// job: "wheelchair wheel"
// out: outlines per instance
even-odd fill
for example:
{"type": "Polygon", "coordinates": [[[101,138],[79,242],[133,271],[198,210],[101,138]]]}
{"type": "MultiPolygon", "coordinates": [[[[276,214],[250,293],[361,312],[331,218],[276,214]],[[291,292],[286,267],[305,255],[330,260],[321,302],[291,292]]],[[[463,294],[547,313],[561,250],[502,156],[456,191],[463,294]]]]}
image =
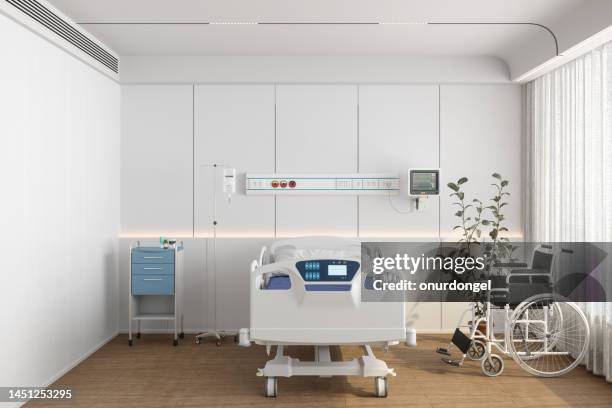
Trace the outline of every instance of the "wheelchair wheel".
{"type": "Polygon", "coordinates": [[[481,360],[485,355],[486,348],[483,342],[482,342],[478,340],[473,340],[472,344],[468,350],[466,355],[470,360],[477,361],[481,360]]]}
{"type": "Polygon", "coordinates": [[[520,367],[533,375],[545,377],[554,377],[562,375],[570,371],[579,364],[587,350],[590,335],[587,318],[577,305],[556,295],[546,294],[533,296],[522,303],[516,308],[507,326],[506,341],[511,356],[520,367]]]}
{"type": "MultiPolygon", "coordinates": [[[[563,311],[558,301],[552,306],[554,310],[548,310],[549,316],[554,314],[555,318],[554,320],[548,319],[550,325],[549,330],[551,332],[556,332],[561,329],[563,322],[563,311]]],[[[520,359],[527,361],[539,358],[544,356],[544,343],[531,343],[529,346],[530,353],[520,353],[520,359]]],[[[544,310],[535,308],[525,314],[531,320],[544,320],[544,310]]],[[[553,349],[559,339],[558,336],[550,339],[548,346],[549,349],[553,349]]],[[[514,329],[516,338],[521,338],[521,328],[518,324],[514,329]]],[[[532,333],[529,337],[535,338],[536,336],[532,333]]]]}
{"type": "Polygon", "coordinates": [[[488,376],[493,377],[500,375],[503,371],[504,367],[504,363],[503,359],[499,356],[495,354],[491,354],[482,359],[481,364],[481,369],[484,374],[488,376]]]}

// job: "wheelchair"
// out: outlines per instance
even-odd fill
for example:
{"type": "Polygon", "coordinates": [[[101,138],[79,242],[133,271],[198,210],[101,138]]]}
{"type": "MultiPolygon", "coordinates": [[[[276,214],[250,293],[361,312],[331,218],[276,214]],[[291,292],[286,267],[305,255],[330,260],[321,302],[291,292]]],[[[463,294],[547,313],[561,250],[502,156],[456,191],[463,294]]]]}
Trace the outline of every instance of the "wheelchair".
{"type": "Polygon", "coordinates": [[[498,263],[494,266],[509,273],[491,277],[491,289],[484,299],[474,302],[463,312],[448,347],[437,347],[436,352],[445,356],[442,361],[453,366],[463,366],[465,359],[480,361],[482,373],[492,377],[500,375],[504,369],[504,356],[509,356],[524,370],[536,376],[545,377],[556,377],[567,373],[580,364],[587,350],[590,335],[588,322],[584,314],[577,305],[558,295],[553,293],[552,268],[554,257],[552,247],[542,246],[534,250],[530,269],[523,263],[498,263]],[[450,359],[450,350],[454,345],[463,355],[460,360],[450,359]]]}

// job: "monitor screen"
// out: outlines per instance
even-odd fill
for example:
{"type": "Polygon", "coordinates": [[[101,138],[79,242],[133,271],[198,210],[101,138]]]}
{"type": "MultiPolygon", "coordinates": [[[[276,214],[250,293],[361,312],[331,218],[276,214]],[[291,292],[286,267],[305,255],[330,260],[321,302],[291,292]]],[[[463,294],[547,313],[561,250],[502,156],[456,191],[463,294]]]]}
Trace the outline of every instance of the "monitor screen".
{"type": "Polygon", "coordinates": [[[347,276],[347,265],[328,265],[328,276],[347,276]]]}
{"type": "Polygon", "coordinates": [[[439,194],[439,170],[410,170],[410,194],[415,195],[424,194],[435,195],[439,194]]]}

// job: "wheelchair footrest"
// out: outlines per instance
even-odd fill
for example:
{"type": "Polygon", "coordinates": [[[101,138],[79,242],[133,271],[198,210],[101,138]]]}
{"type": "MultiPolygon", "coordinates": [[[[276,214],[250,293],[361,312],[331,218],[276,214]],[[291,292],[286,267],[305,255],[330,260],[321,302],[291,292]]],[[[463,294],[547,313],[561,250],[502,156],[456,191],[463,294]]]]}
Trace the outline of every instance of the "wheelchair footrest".
{"type": "Polygon", "coordinates": [[[439,347],[435,349],[436,353],[444,355],[449,356],[451,355],[448,349],[447,348],[439,347]]]}
{"type": "Polygon", "coordinates": [[[442,358],[441,361],[452,366],[454,366],[458,367],[462,365],[461,362],[461,360],[453,360],[449,358],[442,358]]]}
{"type": "Polygon", "coordinates": [[[471,339],[458,329],[456,329],[453,336],[451,341],[458,349],[462,351],[463,354],[466,354],[472,344],[472,339],[471,339]]]}

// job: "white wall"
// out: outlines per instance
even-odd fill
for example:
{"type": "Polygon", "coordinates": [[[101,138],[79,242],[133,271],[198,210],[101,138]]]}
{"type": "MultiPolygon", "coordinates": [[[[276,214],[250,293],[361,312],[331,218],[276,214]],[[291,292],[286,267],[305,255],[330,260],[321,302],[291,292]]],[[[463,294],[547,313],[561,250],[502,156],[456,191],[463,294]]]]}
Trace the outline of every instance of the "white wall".
{"type": "Polygon", "coordinates": [[[117,237],[119,230],[119,85],[59,48],[0,14],[0,48],[3,52],[0,68],[0,167],[1,181],[0,220],[0,244],[4,250],[3,265],[0,276],[0,386],[38,386],[47,384],[88,353],[117,332],[117,237]]]}
{"type": "Polygon", "coordinates": [[[121,83],[312,83],[484,83],[510,83],[510,76],[507,64],[501,59],[494,57],[456,56],[384,56],[284,56],[177,56],[173,57],[155,56],[125,56],[121,58],[121,83]]]}
{"type": "MultiPolygon", "coordinates": [[[[316,234],[358,236],[364,239],[421,240],[454,239],[451,229],[454,210],[444,186],[440,198],[430,198],[425,210],[407,213],[411,203],[405,198],[393,196],[393,204],[402,214],[392,208],[386,196],[360,197],[257,197],[244,195],[244,172],[308,172],[403,172],[412,167],[441,167],[443,185],[464,175],[470,178],[470,192],[484,199],[490,196],[490,174],[498,171],[512,180],[512,204],[507,208],[513,234],[521,235],[520,188],[520,89],[517,85],[497,84],[196,84],[131,84],[122,86],[124,124],[133,120],[139,123],[144,134],[163,128],[158,117],[149,123],[139,104],[142,99],[169,100],[172,106],[189,104],[186,90],[180,102],[172,97],[176,89],[193,87],[193,151],[180,153],[189,148],[189,141],[177,136],[175,145],[163,143],[164,154],[194,162],[194,211],[191,219],[195,234],[185,234],[188,289],[185,325],[188,332],[213,327],[224,329],[236,329],[248,324],[248,265],[258,254],[261,245],[267,245],[276,237],[316,234]],[[221,163],[237,168],[239,179],[238,192],[229,204],[217,183],[216,202],[213,206],[213,163],[221,163]],[[212,245],[212,223],[218,221],[217,236],[216,278],[212,245]]],[[[168,230],[168,208],[151,200],[147,219],[125,218],[127,214],[136,213],[140,204],[124,198],[121,249],[121,329],[127,329],[127,246],[131,238],[152,238],[168,230]]],[[[411,306],[408,311],[419,329],[433,331],[452,329],[458,307],[428,304],[411,306]]],[[[156,172],[166,171],[162,160],[152,163],[148,153],[123,156],[138,168],[157,167],[156,172]]],[[[125,167],[121,178],[136,182],[143,175],[125,167]]],[[[144,136],[124,127],[124,145],[144,136]]],[[[190,195],[181,187],[182,194],[173,196],[177,210],[186,205],[179,197],[190,195]]],[[[181,214],[181,230],[187,230],[188,213],[181,214]]],[[[165,329],[163,324],[148,323],[145,330],[165,329]]],[[[179,116],[172,107],[168,122],[179,116]]],[[[144,151],[158,151],[154,143],[144,151]]],[[[179,128],[188,127],[187,118],[179,128]]]]}

